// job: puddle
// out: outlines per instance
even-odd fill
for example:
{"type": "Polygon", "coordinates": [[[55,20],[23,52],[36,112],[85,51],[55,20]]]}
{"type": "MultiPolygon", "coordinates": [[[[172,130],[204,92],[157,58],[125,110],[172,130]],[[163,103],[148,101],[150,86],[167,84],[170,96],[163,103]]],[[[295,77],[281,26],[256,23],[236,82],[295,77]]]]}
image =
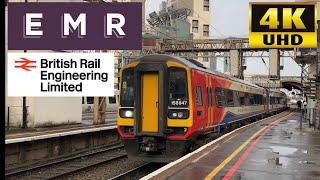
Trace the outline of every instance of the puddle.
{"type": "Polygon", "coordinates": [[[299,161],[299,164],[317,164],[315,162],[311,161],[299,161]]]}
{"type": "Polygon", "coordinates": [[[293,154],[299,150],[296,148],[287,147],[283,146],[270,146],[270,148],[271,148],[273,152],[279,152],[280,155],[289,155],[293,154]]]}
{"type": "Polygon", "coordinates": [[[295,123],[299,121],[297,120],[286,120],[289,122],[294,122],[295,123]]]}
{"type": "Polygon", "coordinates": [[[286,121],[282,121],[277,124],[286,124],[288,122],[286,121]]]}

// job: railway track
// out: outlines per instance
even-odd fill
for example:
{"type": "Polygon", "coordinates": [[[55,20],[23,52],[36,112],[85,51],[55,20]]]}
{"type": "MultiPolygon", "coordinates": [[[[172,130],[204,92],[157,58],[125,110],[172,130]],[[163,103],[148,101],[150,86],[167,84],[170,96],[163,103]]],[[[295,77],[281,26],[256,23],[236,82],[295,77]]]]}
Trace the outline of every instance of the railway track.
{"type": "Polygon", "coordinates": [[[105,163],[109,163],[116,160],[122,159],[127,157],[127,155],[122,144],[119,143],[108,146],[70,157],[68,157],[52,161],[43,163],[35,166],[6,170],[5,175],[5,179],[57,179],[94,167],[105,163]]]}
{"type": "Polygon", "coordinates": [[[156,170],[160,168],[166,164],[160,163],[146,163],[127,171],[114,177],[108,180],[130,180],[139,179],[156,170]]]}

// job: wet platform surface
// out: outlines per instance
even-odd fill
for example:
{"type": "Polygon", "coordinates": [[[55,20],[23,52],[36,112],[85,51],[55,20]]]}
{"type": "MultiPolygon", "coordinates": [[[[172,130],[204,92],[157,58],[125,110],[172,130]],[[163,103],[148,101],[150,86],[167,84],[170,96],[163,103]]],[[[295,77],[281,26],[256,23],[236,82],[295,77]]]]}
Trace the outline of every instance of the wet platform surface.
{"type": "Polygon", "coordinates": [[[179,163],[171,167],[152,177],[151,179],[173,179],[171,180],[181,179],[185,180],[190,179],[257,179],[261,180],[282,179],[320,179],[320,133],[307,128],[308,125],[305,121],[303,130],[299,129],[300,114],[292,112],[284,117],[282,121],[274,122],[273,125],[270,121],[258,123],[242,132],[237,133],[231,136],[227,141],[211,147],[207,152],[195,159],[188,161],[186,166],[177,170],[173,173],[175,166],[179,168],[179,163]],[[171,174],[165,178],[159,178],[167,172],[171,171],[171,174]]]}

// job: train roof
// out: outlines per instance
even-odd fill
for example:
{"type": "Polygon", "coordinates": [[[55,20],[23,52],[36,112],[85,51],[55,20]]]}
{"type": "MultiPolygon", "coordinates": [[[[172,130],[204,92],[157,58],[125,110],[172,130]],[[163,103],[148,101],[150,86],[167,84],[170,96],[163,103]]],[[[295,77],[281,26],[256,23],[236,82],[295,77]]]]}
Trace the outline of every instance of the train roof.
{"type": "Polygon", "coordinates": [[[265,88],[252,83],[250,83],[241,79],[236,78],[232,76],[226,74],[213,70],[209,70],[198,66],[186,59],[179,57],[170,55],[158,54],[154,54],[152,55],[146,55],[139,58],[136,60],[145,61],[164,61],[170,59],[170,60],[174,60],[178,62],[183,64],[192,69],[196,69],[200,71],[206,72],[212,74],[237,82],[248,85],[249,86],[256,87],[254,88],[267,89],[265,88]]]}

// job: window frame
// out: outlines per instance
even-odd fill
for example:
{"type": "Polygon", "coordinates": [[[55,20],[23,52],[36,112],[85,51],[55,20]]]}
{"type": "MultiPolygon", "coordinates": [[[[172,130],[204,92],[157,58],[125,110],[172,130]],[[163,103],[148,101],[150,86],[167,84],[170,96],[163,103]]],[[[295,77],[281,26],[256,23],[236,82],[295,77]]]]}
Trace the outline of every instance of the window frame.
{"type": "Polygon", "coordinates": [[[210,11],[210,0],[203,0],[203,11],[210,11]],[[207,2],[207,3],[206,4],[206,2],[207,2]]]}
{"type": "Polygon", "coordinates": [[[94,97],[93,96],[88,96],[88,97],[86,97],[86,104],[92,104],[93,105],[94,104],[94,97]],[[91,101],[91,100],[93,100],[91,101]],[[89,102],[91,102],[89,103],[89,102]],[[90,100],[89,99],[90,99],[90,100]],[[92,103],[91,103],[92,102],[92,103]]]}
{"type": "Polygon", "coordinates": [[[194,19],[193,21],[192,19],[192,25],[191,23],[192,28],[192,32],[194,33],[198,33],[199,31],[199,20],[194,19]]]}
{"type": "Polygon", "coordinates": [[[108,96],[108,103],[110,104],[117,104],[117,101],[116,96],[108,96]],[[110,103],[110,98],[115,99],[111,102],[113,103],[110,103]]]}
{"type": "Polygon", "coordinates": [[[203,24],[203,36],[208,37],[210,36],[210,32],[209,34],[210,29],[210,25],[207,24],[203,24]],[[206,32],[207,34],[208,35],[205,34],[206,32]],[[205,27],[206,27],[206,28],[205,29],[205,27]]]}

